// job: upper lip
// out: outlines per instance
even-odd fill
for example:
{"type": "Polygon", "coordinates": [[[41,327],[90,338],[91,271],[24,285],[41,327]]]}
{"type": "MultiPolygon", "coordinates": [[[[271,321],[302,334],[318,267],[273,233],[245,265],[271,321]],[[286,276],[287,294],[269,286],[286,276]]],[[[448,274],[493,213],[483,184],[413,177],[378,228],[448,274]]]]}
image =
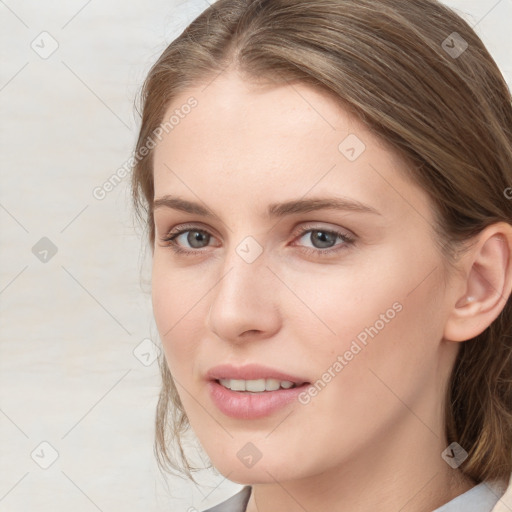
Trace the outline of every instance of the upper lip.
{"type": "Polygon", "coordinates": [[[208,380],[231,379],[247,380],[270,379],[275,379],[281,381],[289,381],[298,384],[302,384],[308,382],[307,379],[289,374],[273,368],[264,366],[257,364],[249,364],[236,367],[229,364],[222,364],[212,368],[206,373],[206,377],[208,380]]]}

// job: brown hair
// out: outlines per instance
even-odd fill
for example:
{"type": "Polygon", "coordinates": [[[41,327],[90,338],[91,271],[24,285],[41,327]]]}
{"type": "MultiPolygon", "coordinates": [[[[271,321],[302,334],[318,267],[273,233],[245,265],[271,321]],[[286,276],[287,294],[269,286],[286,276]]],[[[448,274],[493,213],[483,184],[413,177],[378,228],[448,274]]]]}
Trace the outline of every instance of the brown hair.
{"type": "MultiPolygon", "coordinates": [[[[329,92],[410,164],[407,173],[430,196],[436,215],[436,230],[442,237],[447,263],[453,263],[455,250],[490,224],[501,221],[512,224],[512,203],[503,192],[512,184],[512,105],[510,92],[496,64],[475,32],[460,16],[434,0],[219,0],[200,15],[166,49],[150,71],[141,91],[142,123],[135,152],[138,156],[153,136],[173,98],[190,87],[209,82],[231,65],[248,80],[259,81],[263,76],[278,83],[295,80],[329,92]]],[[[476,481],[508,477],[512,470],[512,305],[509,297],[499,317],[476,338],[462,343],[444,399],[447,442],[457,441],[470,455],[459,469],[476,481]]],[[[163,384],[157,406],[155,452],[161,469],[179,468],[191,478],[191,467],[180,442],[189,425],[164,357],[160,361],[163,384]],[[179,449],[179,464],[170,453],[171,442],[179,449]]],[[[135,209],[145,224],[150,243],[154,243],[152,154],[151,150],[134,165],[132,186],[135,209]]]]}

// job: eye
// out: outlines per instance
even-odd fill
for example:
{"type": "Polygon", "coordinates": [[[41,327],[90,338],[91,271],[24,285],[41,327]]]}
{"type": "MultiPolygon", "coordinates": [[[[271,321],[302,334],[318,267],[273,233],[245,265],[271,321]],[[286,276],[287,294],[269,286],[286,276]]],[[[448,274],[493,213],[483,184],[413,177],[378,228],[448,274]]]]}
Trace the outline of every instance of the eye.
{"type": "Polygon", "coordinates": [[[210,242],[211,235],[205,231],[195,230],[187,230],[177,234],[172,237],[171,240],[178,240],[182,237],[184,237],[184,241],[189,244],[191,248],[198,249],[208,245],[209,240],[210,242]]]}
{"type": "Polygon", "coordinates": [[[175,252],[180,254],[191,255],[199,253],[201,249],[208,246],[210,241],[213,237],[210,233],[193,225],[183,225],[178,229],[170,232],[161,240],[175,252]],[[193,249],[188,251],[187,247],[193,249]]]}
{"type": "Polygon", "coordinates": [[[309,239],[315,248],[320,249],[327,249],[332,247],[336,242],[336,241],[340,235],[339,233],[322,230],[315,229],[313,230],[307,230],[301,238],[309,239]]]}
{"type": "MultiPolygon", "coordinates": [[[[311,243],[310,247],[300,244],[292,244],[300,247],[302,252],[314,256],[329,256],[341,250],[346,250],[348,245],[352,245],[355,241],[354,237],[345,232],[334,230],[325,229],[322,227],[302,227],[292,234],[294,237],[311,243]],[[338,239],[342,242],[337,244],[338,239]]],[[[201,254],[203,249],[209,246],[212,239],[216,240],[208,231],[199,228],[195,225],[182,225],[179,229],[172,230],[165,236],[161,239],[164,244],[172,249],[175,253],[190,256],[201,254]]]]}
{"type": "Polygon", "coordinates": [[[335,230],[330,230],[319,227],[312,228],[310,227],[301,227],[298,233],[296,233],[300,240],[309,241],[311,245],[310,247],[302,246],[302,250],[308,254],[324,256],[328,256],[341,250],[344,250],[355,242],[355,238],[347,233],[335,230]],[[341,243],[336,244],[337,240],[341,240],[341,243]]]}

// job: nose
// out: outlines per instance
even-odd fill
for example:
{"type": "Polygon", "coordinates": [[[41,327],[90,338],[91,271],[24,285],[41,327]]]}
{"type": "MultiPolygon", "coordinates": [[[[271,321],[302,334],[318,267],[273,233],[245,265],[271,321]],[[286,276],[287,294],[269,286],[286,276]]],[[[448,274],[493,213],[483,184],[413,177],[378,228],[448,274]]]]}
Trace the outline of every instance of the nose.
{"type": "Polygon", "coordinates": [[[271,337],[279,330],[281,322],[276,288],[280,283],[268,267],[264,252],[254,261],[249,263],[233,250],[232,254],[225,260],[219,280],[208,296],[211,302],[207,320],[207,328],[221,339],[233,343],[245,342],[250,339],[263,339],[271,337]]]}

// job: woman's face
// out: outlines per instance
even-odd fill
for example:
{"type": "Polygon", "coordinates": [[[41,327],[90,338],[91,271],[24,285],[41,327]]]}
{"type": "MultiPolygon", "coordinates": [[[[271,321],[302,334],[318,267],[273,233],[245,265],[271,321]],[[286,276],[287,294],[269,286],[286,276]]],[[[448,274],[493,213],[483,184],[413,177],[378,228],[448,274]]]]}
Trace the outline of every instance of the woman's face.
{"type": "Polygon", "coordinates": [[[154,150],[155,236],[152,283],[154,314],[167,361],[189,421],[213,464],[234,482],[251,483],[293,480],[350,464],[375,464],[383,454],[399,457],[420,453],[422,444],[444,448],[442,399],[458,344],[443,341],[443,331],[453,299],[460,292],[444,282],[443,259],[437,248],[429,200],[424,192],[401,174],[406,164],[326,94],[300,83],[262,88],[243,82],[235,73],[224,73],[207,86],[190,89],[175,100],[163,119],[177,116],[154,150]],[[174,246],[163,240],[179,231],[174,246]],[[183,107],[193,95],[194,108],[183,107]],[[322,203],[337,201],[331,208],[322,203]]]}

